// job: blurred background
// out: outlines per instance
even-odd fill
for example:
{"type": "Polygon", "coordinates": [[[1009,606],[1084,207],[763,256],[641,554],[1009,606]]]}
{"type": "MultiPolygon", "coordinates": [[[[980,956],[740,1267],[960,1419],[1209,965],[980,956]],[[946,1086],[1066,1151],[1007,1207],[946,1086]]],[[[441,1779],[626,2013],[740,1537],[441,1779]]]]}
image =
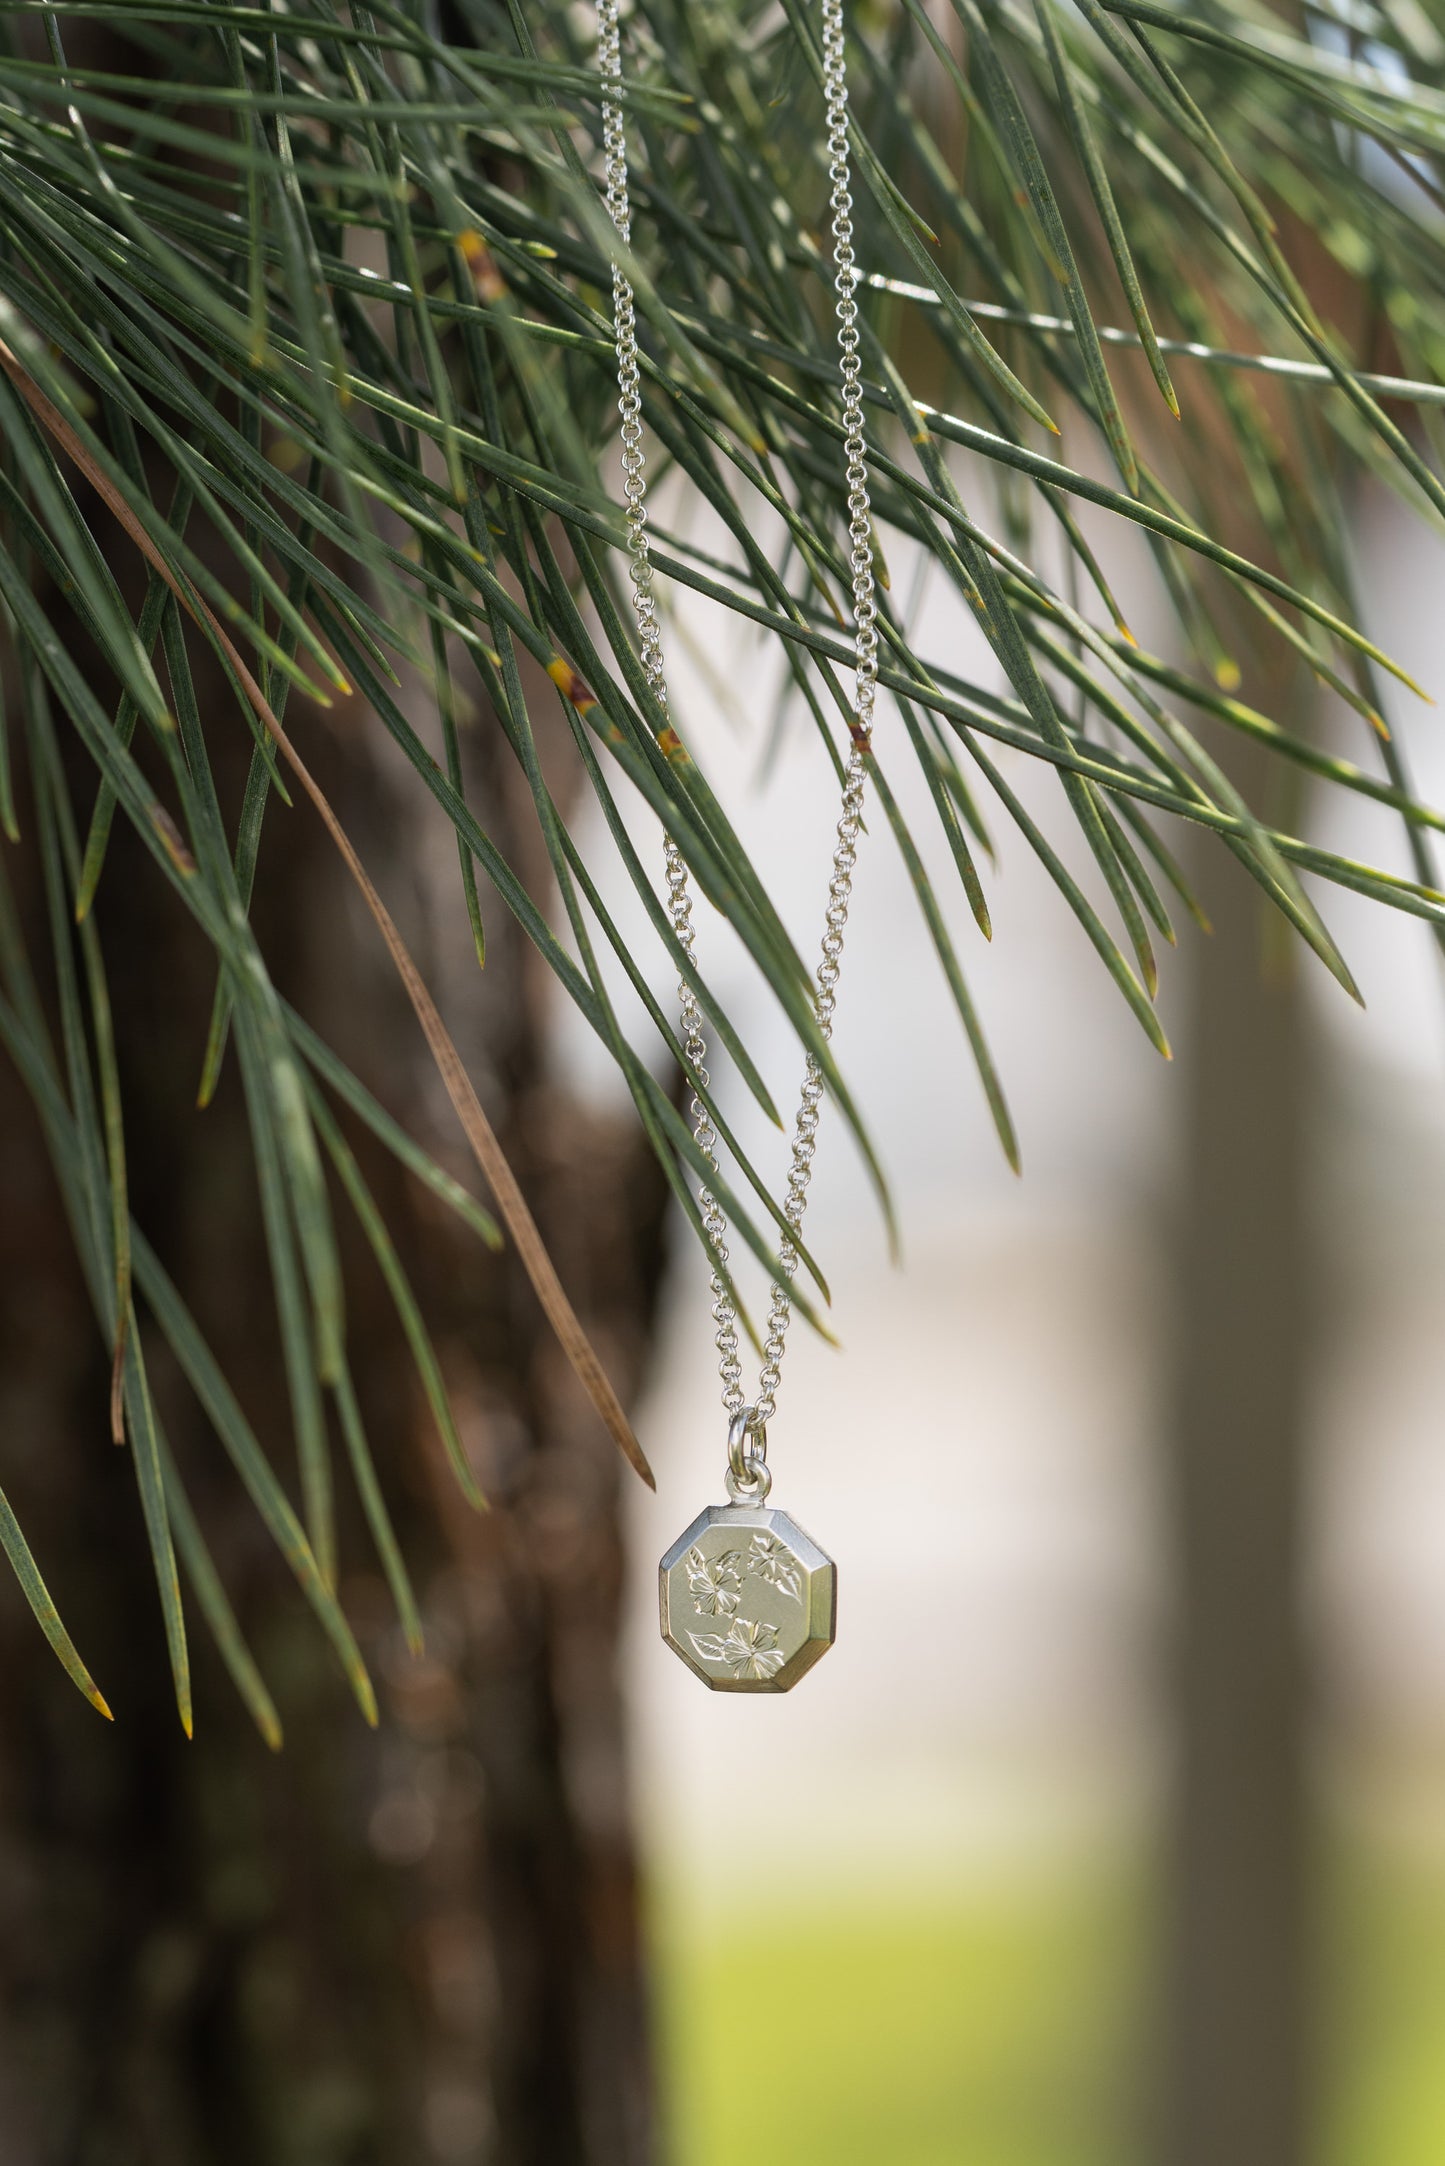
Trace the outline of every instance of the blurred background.
{"type": "MultiPolygon", "coordinates": [[[[776,1496],[840,1561],[840,1637],[830,1657],[785,1700],[708,1696],[657,1639],[655,1558],[704,1503],[720,1498],[725,1444],[704,1268],[674,1225],[660,1336],[640,1415],[660,1494],[632,1493],[626,1669],[660,2027],[667,2155],[678,2166],[885,2161],[902,2166],[1086,2166],[1149,2157],[1433,2166],[1445,2143],[1445,1010],[1428,929],[1335,892],[1322,900],[1369,1003],[1362,1013],[1306,954],[1268,936],[1244,876],[1215,849],[1189,856],[1216,930],[1166,957],[1162,1013],[1178,1059],[1152,1055],[1038,863],[1004,822],[988,948],[970,922],[953,927],[1020,1125],[1024,1179],[1004,1167],[889,830],[875,819],[857,883],[837,1044],[894,1180],[905,1253],[895,1269],[863,1170],[836,1123],[825,1131],[808,1230],[832,1282],[840,1355],[795,1327],[770,1440],[776,1496]]],[[[770,659],[689,603],[674,635],[677,708],[805,948],[812,946],[836,805],[814,738],[780,702],[770,659]]],[[[1437,603],[1445,555],[1391,500],[1364,495],[1354,539],[1367,623],[1438,698],[1445,690],[1437,603]]],[[[781,1102],[791,1103],[787,1032],[710,912],[700,950],[781,1102]]],[[[1338,849],[1404,869],[1392,816],[1310,801],[1306,825],[1338,849]]],[[[1009,779],[1087,887],[1053,778],[1015,757],[1009,779]]],[[[990,660],[955,601],[922,591],[931,652],[953,640],[985,684],[990,660]]],[[[1438,717],[1395,711],[1427,801],[1445,792],[1438,717]]],[[[1141,557],[1125,609],[1156,647],[1170,635],[1141,557]]],[[[1358,721],[1318,710],[1319,736],[1358,756],[1358,721]]],[[[582,1033],[562,1027],[564,1064],[587,1067],[582,1033]]]]}
{"type": "MultiPolygon", "coordinates": [[[[485,972],[457,889],[456,832],[415,781],[444,745],[439,682],[406,664],[390,738],[375,679],[323,709],[293,694],[293,725],[419,960],[558,1265],[659,1473],[656,1497],[626,1475],[546,1325],[512,1245],[493,1252],[396,1163],[349,1097],[343,1130],[430,1328],[463,1456],[494,1508],[465,1507],[399,1325],[382,1248],[347,1216],[341,1241],[354,1388],[328,1429],[275,1155],[264,1170],[239,1054],[197,1113],[216,959],[119,822],[102,892],[132,1206],[236,1395],[198,1381],[149,1278],[143,1327],[191,1611],[197,1732],[181,1729],[128,1455],[106,1441],[110,1367],[26,1083],[56,1073],[76,899],[33,835],[96,806],[92,763],[6,634],[25,828],[0,894],[5,1020],[35,1058],[0,1062],[0,1418],[6,1491],[118,1719],[105,1726],[49,1662],[18,1585],[0,1591],[0,2166],[1032,2166],[1438,2166],[1445,2136],[1445,987],[1429,930],[1333,888],[1320,899],[1366,996],[1359,1009],[1275,920],[1215,838],[1170,832],[1214,924],[1165,957],[1161,1013],[1178,1059],[1157,1058],[1014,820],[996,808],[987,946],[939,853],[931,868],[1021,1134],[1024,1178],[1004,1166],[904,863],[876,813],[858,871],[836,1045],[893,1183],[901,1260],[840,1121],[826,1120],[807,1233],[831,1280],[838,1352],[795,1327],[770,1444],[776,1496],[839,1561],[839,1643],[789,1698],[709,1696],[657,1638],[656,1558],[722,1486],[725,1444],[705,1275],[615,1076],[494,888],[479,880],[485,972]],[[271,1529],[238,1486],[236,1434],[329,1537],[335,1460],[335,1595],[271,1529]],[[397,1550],[360,1500],[368,1431],[397,1550]]],[[[1344,487],[1360,624],[1445,702],[1444,545],[1316,439],[1306,390],[1260,404],[1261,433],[1224,431],[1228,395],[1178,362],[1188,421],[1161,456],[1213,532],[1273,563],[1272,489],[1291,550],[1345,592],[1314,510],[1344,487]]],[[[667,596],[673,711],[806,954],[815,950],[837,809],[836,781],[771,647],[696,598],[667,596]]],[[[372,929],[308,812],[268,816],[253,909],[257,953],[299,1016],[448,1173],[475,1182],[453,1115],[372,929]]],[[[501,860],[533,898],[556,893],[533,802],[487,676],[454,685],[469,795],[501,860]]],[[[1352,351],[1438,374],[1438,348],[1385,338],[1345,213],[1312,267],[1335,181],[1293,202],[1289,255],[1352,351]]],[[[1209,745],[1270,824],[1409,872],[1399,821],[1355,796],[1292,788],[1240,740],[1209,745]]],[[[1252,649],[1218,581],[1210,595],[1255,707],[1380,772],[1363,722],[1252,649]]],[[[785,1108],[795,1101],[796,1045],[743,954],[700,906],[699,961],[785,1108]]],[[[164,664],[173,700],[190,675],[225,820],[238,821],[253,750],[222,670],[176,617],[164,664]]],[[[890,524],[892,591],[921,652],[984,688],[1001,682],[958,592],[927,578],[890,524]]],[[[543,771],[590,866],[612,865],[544,659],[557,628],[518,664],[543,771]]],[[[1169,655],[1179,635],[1134,526],[1084,519],[1144,646],[1169,655]]],[[[943,195],[1034,262],[1008,171],[978,170],[949,101],[943,195]]],[[[1053,771],[1004,751],[1000,769],[1083,890],[1104,901],[1053,771]]],[[[957,389],[957,326],[933,348],[895,294],[875,314],[920,396],[957,389]]],[[[114,696],[72,587],[47,560],[34,577],[40,628],[114,696]]],[[[1440,715],[1400,695],[1389,710],[1423,799],[1445,803],[1440,715]]],[[[145,568],[103,504],[76,481],[83,528],[139,616],[145,568]]],[[[938,828],[884,706],[876,750],[925,852],[938,828]]],[[[338,291],[376,279],[391,243],[359,219],[334,239],[338,291]]],[[[590,441],[611,431],[611,355],[562,382],[590,441]]],[[[489,247],[446,227],[447,277],[497,307],[489,247]]],[[[714,1063],[726,1106],[764,1170],[779,1175],[786,1147],[714,1063]]],[[[1185,243],[1131,166],[1152,285],[1185,243]]],[[[657,520],[732,563],[737,542],[662,486],[657,520]]],[[[1014,540],[1021,499],[958,457],[959,488],[1014,540]]],[[[859,51],[892,147],[902,39],[859,51]]],[[[355,300],[351,359],[410,346],[404,285],[385,341],[355,300]]],[[[505,262],[524,314],[550,257],[523,225],[505,262]]],[[[1381,240],[1400,329],[1418,222],[1381,240]]],[[[640,958],[658,946],[620,878],[605,898],[640,958]]],[[[539,426],[524,370],[499,432],[525,445],[539,426]]],[[[1262,100],[1270,189],[1296,122],[1262,100]]],[[[268,407],[260,444],[279,476],[302,458],[268,407]]],[[[330,223],[350,197],[319,162],[307,182],[330,223]]],[[[683,136],[676,247],[700,200],[683,136]]],[[[625,976],[607,964],[620,1015],[650,1036],[625,976]]],[[[566,8],[548,12],[560,51],[592,33],[566,8]]],[[[1029,559],[1061,593],[1071,577],[1041,539],[1029,559]]],[[[90,167],[56,188],[95,215],[90,167]]],[[[1101,447],[1071,434],[1064,456],[1097,474],[1101,447]]],[[[166,196],[145,271],[169,262],[166,196]]],[[[660,874],[657,827],[639,818],[635,841],[660,874]]],[[[233,266],[236,212],[207,244],[233,266]]]]}
{"type": "MultiPolygon", "coordinates": [[[[484,891],[492,942],[479,996],[448,828],[397,787],[362,706],[315,738],[379,878],[398,897],[559,1261],[637,1418],[659,1493],[627,1476],[569,1375],[510,1250],[491,1256],[371,1150],[491,1513],[459,1505],[374,1264],[347,1256],[362,1397],[425,1623],[425,1655],[409,1653],[352,1501],[343,1506],[340,1593],[378,1685],[380,1728],[368,1730],[165,1354],[156,1396],[285,1719],[286,1751],[267,1754],[198,1631],[196,1742],[178,1729],[128,1467],[97,1426],[108,1373],[16,1078],[0,1130],[0,1423],[20,1439],[11,1494],[117,1707],[112,1730],[54,1673],[17,1588],[0,1607],[0,2153],[6,2166],[723,2166],[1436,2166],[1445,2138],[1445,998],[1428,928],[1333,889],[1322,901],[1367,999],[1360,1010],[1297,943],[1280,941],[1227,854],[1176,835],[1214,925],[1165,956],[1162,1013],[1178,1059],[1156,1057],[1013,821],[997,820],[991,946],[959,909],[951,922],[1021,1132],[1024,1178],[1005,1167],[892,834],[874,817],[857,878],[836,1044],[894,1186],[901,1262],[841,1123],[825,1121],[807,1233],[832,1282],[838,1352],[796,1326],[770,1442],[776,1496],[839,1560],[838,1645],[788,1698],[710,1696],[657,1638],[656,1557],[722,1488],[725,1448],[706,1281],[604,1060],[484,891]]],[[[283,1469],[289,1430],[237,1083],[200,1119],[190,1103],[213,977],[199,940],[165,973],[133,844],[122,887],[140,930],[119,944],[136,1211],[159,1235],[283,1469]]],[[[816,941],[838,800],[815,735],[780,698],[777,654],[692,601],[669,624],[675,711],[806,952],[816,941]]],[[[288,845],[262,933],[318,1027],[461,1178],[469,1173],[411,1022],[329,864],[288,845]]],[[[1445,695],[1438,603],[1445,551],[1381,493],[1350,507],[1363,622],[1439,698],[1445,695]]],[[[785,1107],[797,1081],[790,1033],[715,913],[699,909],[699,959],[785,1107]]],[[[1405,868],[1398,823],[1355,798],[1273,799],[1239,766],[1268,817],[1380,865],[1405,868]]],[[[925,647],[986,686],[997,680],[962,605],[899,556],[892,578],[925,647]]],[[[1094,880],[1052,772],[1004,753],[1007,779],[1085,888],[1094,880]]],[[[1115,529],[1096,533],[1145,646],[1173,637],[1149,559],[1115,529]]],[[[1247,678],[1246,694],[1368,765],[1359,718],[1247,678]]],[[[1439,712],[1401,697],[1390,710],[1426,802],[1445,800],[1439,712]]],[[[477,733],[483,787],[522,864],[536,831],[507,756],[477,733]]],[[[784,1157],[716,1063],[728,1107],[765,1170],[784,1157]]],[[[882,721],[877,749],[908,813],[914,787],[882,721]]],[[[630,888],[608,900],[650,954],[630,888]]]]}

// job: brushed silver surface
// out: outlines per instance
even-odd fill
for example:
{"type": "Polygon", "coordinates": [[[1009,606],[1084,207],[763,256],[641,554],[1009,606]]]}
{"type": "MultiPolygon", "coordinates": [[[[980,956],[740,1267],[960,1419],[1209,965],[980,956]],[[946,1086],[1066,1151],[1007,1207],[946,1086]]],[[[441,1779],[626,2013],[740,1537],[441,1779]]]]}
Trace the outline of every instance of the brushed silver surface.
{"type": "Polygon", "coordinates": [[[836,1626],[836,1565],[785,1512],[754,1503],[732,1503],[707,1507],[669,1549],[659,1565],[659,1620],[664,1640],[710,1689],[731,1692],[785,1692],[807,1673],[834,1642],[836,1626]]]}

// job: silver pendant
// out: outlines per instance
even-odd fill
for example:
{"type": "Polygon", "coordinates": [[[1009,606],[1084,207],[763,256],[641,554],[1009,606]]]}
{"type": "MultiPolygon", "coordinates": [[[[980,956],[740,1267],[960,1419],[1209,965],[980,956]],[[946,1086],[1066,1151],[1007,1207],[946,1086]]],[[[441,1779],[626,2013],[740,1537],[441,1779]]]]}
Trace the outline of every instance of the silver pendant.
{"type": "Polygon", "coordinates": [[[790,1689],[833,1644],[836,1626],[836,1566],[788,1514],[765,1505],[771,1484],[763,1432],[746,1433],[739,1415],[730,1438],[729,1504],[707,1507],[666,1553],[659,1566],[660,1625],[663,1639],[711,1690],[782,1693],[790,1689]]]}

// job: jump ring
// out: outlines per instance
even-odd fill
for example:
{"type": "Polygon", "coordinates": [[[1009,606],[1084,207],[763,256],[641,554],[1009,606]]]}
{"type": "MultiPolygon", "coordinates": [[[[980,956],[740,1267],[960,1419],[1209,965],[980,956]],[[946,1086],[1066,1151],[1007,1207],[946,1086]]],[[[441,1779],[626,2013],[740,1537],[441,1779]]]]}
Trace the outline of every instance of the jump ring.
{"type": "Polygon", "coordinates": [[[745,1476],[739,1481],[730,1463],[725,1476],[725,1487],[731,1502],[759,1506],[765,1503],[772,1487],[772,1476],[765,1460],[750,1452],[744,1458],[745,1476]]]}
{"type": "Polygon", "coordinates": [[[732,1501],[760,1505],[765,1501],[773,1482],[767,1463],[767,1443],[766,1424],[760,1420],[755,1407],[744,1407],[731,1418],[728,1440],[728,1467],[724,1484],[732,1501]]]}
{"type": "Polygon", "coordinates": [[[728,1436],[728,1453],[730,1470],[737,1481],[746,1485],[752,1478],[747,1465],[748,1459],[755,1459],[761,1464],[766,1465],[767,1451],[766,1424],[760,1421],[755,1407],[744,1406],[731,1418],[728,1436]]]}

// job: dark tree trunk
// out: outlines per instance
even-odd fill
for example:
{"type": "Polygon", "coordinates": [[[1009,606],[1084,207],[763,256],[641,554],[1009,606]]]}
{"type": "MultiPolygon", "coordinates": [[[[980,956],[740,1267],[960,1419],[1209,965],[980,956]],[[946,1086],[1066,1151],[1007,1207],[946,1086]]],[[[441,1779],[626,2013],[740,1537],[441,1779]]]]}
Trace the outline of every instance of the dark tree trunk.
{"type": "MultiPolygon", "coordinates": [[[[340,1589],[379,1684],[381,1726],[367,1731],[326,1643],[153,1329],[145,1331],[165,1423],[206,1532],[286,1724],[285,1752],[273,1759],[257,1738],[190,1604],[198,1721],[189,1745],[177,1722],[129,1454],[107,1438],[107,1368],[29,1102],[8,1064],[0,1074],[0,1474],[75,1637],[117,1713],[113,1729],[87,1708],[52,1661],[9,1574],[0,1581],[0,2157],[13,2166],[623,2166],[650,2157],[645,2001],[617,1672],[620,1461],[582,1400],[510,1252],[494,1258],[349,1127],[411,1270],[492,1512],[479,1518],[461,1501],[435,1442],[388,1294],[345,1216],[350,1346],[380,1473],[414,1572],[428,1640],[422,1659],[405,1653],[358,1512],[343,1508],[340,1589]]],[[[660,1183],[629,1129],[600,1122],[547,1080],[545,1009],[533,959],[495,904],[485,974],[472,957],[450,836],[375,747],[377,725],[360,707],[326,725],[298,705],[291,716],[441,999],[571,1292],[624,1390],[639,1378],[659,1258],[660,1183]]],[[[119,821],[99,913],[120,1035],[135,1213],[187,1294],[273,1461],[295,1492],[291,1428],[235,1061],[208,1113],[192,1110],[213,980],[209,955],[119,821]]],[[[470,1180],[410,1011],[312,813],[272,802],[258,888],[258,930],[285,990],[415,1135],[470,1180]]],[[[515,862],[532,846],[512,772],[485,724],[471,750],[486,825],[515,862]]],[[[45,953],[33,843],[6,852],[36,954],[45,953]]],[[[237,719],[229,805],[249,748],[237,719]]],[[[94,780],[76,770],[74,799],[86,819],[94,780]]]]}
{"type": "MultiPolygon", "coordinates": [[[[1303,1595],[1312,1345],[1325,1325],[1324,1227],[1309,1167],[1326,1048],[1310,1026],[1309,975],[1321,967],[1244,872],[1221,857],[1207,890],[1215,937],[1196,944],[1186,1043],[1183,1175],[1176,1243],[1176,1338],[1168,1464],[1171,1584],[1178,1604],[1170,1679],[1176,1751],[1167,1836],[1161,2166],[1304,2166],[1318,2155],[1311,1981],[1316,1944],[1309,1763],[1310,1701],[1303,1595]]],[[[1189,417],[1213,533],[1256,562],[1284,572],[1220,407],[1197,393],[1189,417]]],[[[1380,370],[1397,365],[1375,295],[1347,275],[1316,232],[1276,201],[1281,244],[1317,311],[1380,370]]],[[[1307,735],[1316,686],[1241,601],[1219,597],[1225,641],[1245,669],[1244,699],[1307,735]]],[[[1258,745],[1233,738],[1212,746],[1251,805],[1283,831],[1300,832],[1295,788],[1258,745]]],[[[1291,460],[1325,455],[1276,392],[1255,393],[1284,459],[1273,480],[1287,500],[1291,460]]]]}
{"type": "MultiPolygon", "coordinates": [[[[1315,1295],[1306,1165],[1312,1063],[1301,971],[1312,967],[1242,870],[1224,864],[1208,892],[1215,936],[1196,944],[1185,1062],[1185,1145],[1177,1245],[1177,1341],[1168,1478],[1171,1584],[1177,1609],[1170,1681],[1175,1760],[1168,1828],[1161,2166],[1302,2166],[1307,2154],[1306,2001],[1308,1827],[1299,1578],[1307,1355],[1315,1295]]],[[[1264,782],[1259,760],[1233,759],[1236,779],[1255,803],[1264,782]]]]}

